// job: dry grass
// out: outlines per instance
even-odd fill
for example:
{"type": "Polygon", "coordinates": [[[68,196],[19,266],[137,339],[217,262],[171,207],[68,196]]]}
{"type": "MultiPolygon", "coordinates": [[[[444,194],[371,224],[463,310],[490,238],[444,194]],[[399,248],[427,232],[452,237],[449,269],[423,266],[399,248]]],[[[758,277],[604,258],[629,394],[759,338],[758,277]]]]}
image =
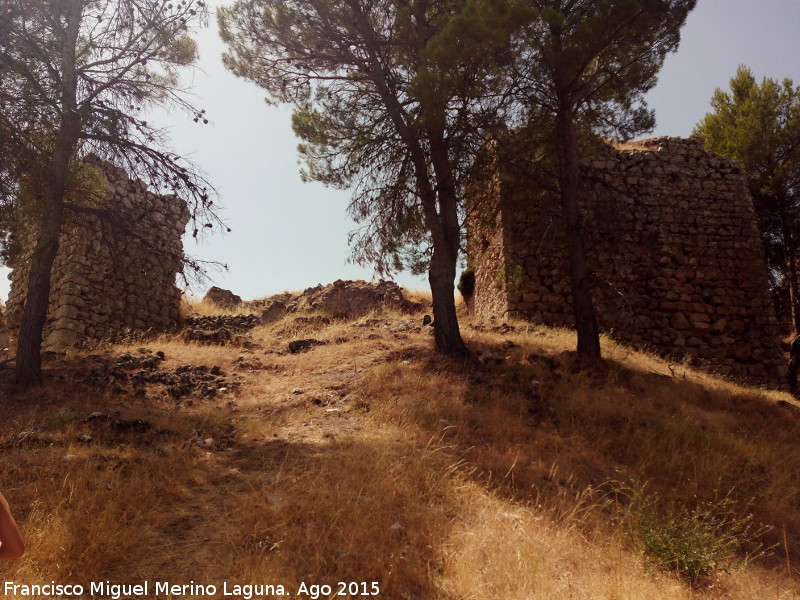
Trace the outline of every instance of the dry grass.
{"type": "MultiPolygon", "coordinates": [[[[219,365],[227,377],[243,383],[236,393],[205,400],[175,401],[154,385],[139,395],[87,384],[84,353],[48,364],[50,383],[27,397],[13,393],[0,409],[1,487],[15,510],[29,546],[24,559],[0,566],[3,579],[19,583],[164,580],[216,584],[249,583],[283,584],[291,595],[301,582],[332,585],[339,581],[379,582],[384,600],[589,599],[615,600],[800,598],[797,569],[800,564],[800,417],[775,403],[787,396],[734,385],[605,341],[606,359],[602,367],[582,367],[571,353],[573,333],[518,324],[513,332],[463,331],[471,348],[507,357],[501,364],[484,365],[475,358],[458,364],[434,355],[429,333],[396,327],[405,316],[379,312],[354,322],[299,323],[290,318],[252,331],[255,350],[187,344],[168,337],[147,341],[147,347],[165,352],[164,370],[187,364],[219,365]],[[774,528],[764,542],[778,546],[761,560],[695,584],[655,569],[628,526],[626,497],[615,492],[621,485],[644,486],[662,510],[694,505],[729,492],[739,508],[774,528]],[[120,431],[84,418],[95,411],[153,423],[147,432],[120,431]],[[283,352],[289,340],[312,337],[326,343],[296,355],[283,352]]],[[[110,355],[136,349],[135,345],[101,348],[110,355]]]]}
{"type": "Polygon", "coordinates": [[[188,317],[207,316],[217,316],[235,314],[250,314],[257,311],[250,308],[249,304],[243,304],[233,309],[220,307],[220,306],[204,299],[196,300],[188,299],[184,297],[181,303],[181,314],[184,318],[188,317]]]}

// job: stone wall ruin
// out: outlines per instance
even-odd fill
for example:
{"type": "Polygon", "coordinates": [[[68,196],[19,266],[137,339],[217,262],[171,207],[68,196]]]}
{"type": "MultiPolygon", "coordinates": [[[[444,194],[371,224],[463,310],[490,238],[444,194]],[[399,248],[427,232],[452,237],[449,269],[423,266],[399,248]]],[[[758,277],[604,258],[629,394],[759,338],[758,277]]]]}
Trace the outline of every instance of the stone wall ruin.
{"type": "MultiPolygon", "coordinates": [[[[91,340],[112,338],[128,332],[155,332],[168,330],[178,325],[181,291],[175,286],[176,274],[183,270],[184,258],[182,236],[190,214],[184,201],[175,196],[162,196],[150,192],[143,181],[130,179],[124,171],[103,163],[100,167],[108,181],[105,185],[106,197],[102,205],[92,207],[108,214],[67,212],[67,221],[60,239],[60,246],[51,274],[51,290],[47,321],[43,334],[43,349],[59,350],[91,340]]],[[[13,342],[21,323],[34,236],[29,234],[22,244],[23,250],[12,260],[11,288],[6,310],[7,323],[13,342]]]]}
{"type": "MultiPolygon", "coordinates": [[[[581,214],[590,269],[596,275],[595,302],[601,328],[619,340],[678,359],[687,357],[724,375],[759,383],[783,381],[786,371],[774,309],[768,290],[766,267],[752,204],[740,164],[706,153],[699,141],[665,137],[597,148],[590,159],[582,160],[583,180],[581,214]]],[[[557,194],[518,166],[521,161],[503,157],[531,157],[530,149],[515,148],[513,140],[503,152],[494,150],[474,190],[469,220],[469,261],[475,271],[474,315],[480,319],[513,316],[552,326],[573,326],[567,253],[557,194]]]]}

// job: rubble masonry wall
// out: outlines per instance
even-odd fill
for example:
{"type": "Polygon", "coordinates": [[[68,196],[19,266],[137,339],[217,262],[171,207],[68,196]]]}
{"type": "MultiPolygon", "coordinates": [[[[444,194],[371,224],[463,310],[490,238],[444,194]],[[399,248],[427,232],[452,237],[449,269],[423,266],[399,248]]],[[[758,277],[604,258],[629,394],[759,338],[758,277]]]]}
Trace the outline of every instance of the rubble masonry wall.
{"type": "MultiPolygon", "coordinates": [[[[583,160],[584,182],[581,197],[581,214],[590,269],[596,275],[595,302],[601,328],[616,338],[675,358],[690,357],[720,373],[754,382],[780,382],[785,375],[785,361],[773,305],[768,291],[766,267],[753,208],[741,165],[704,151],[699,141],[676,138],[655,138],[632,143],[599,148],[590,159],[583,160]]],[[[470,261],[476,273],[474,312],[477,318],[520,317],[551,326],[573,326],[566,244],[557,194],[526,175],[496,153],[479,186],[480,208],[468,220],[470,261]]],[[[510,149],[518,157],[524,153],[510,149]]]]}
{"type": "MultiPolygon", "coordinates": [[[[43,348],[55,350],[77,345],[89,339],[102,339],[133,331],[165,331],[178,324],[181,292],[175,285],[176,274],[182,270],[184,258],[181,238],[190,215],[185,202],[175,196],[163,196],[151,193],[144,182],[130,179],[124,171],[106,164],[101,167],[107,177],[105,206],[93,208],[109,208],[107,218],[96,214],[67,212],[67,218],[52,272],[49,310],[43,337],[43,348]]],[[[34,237],[30,233],[21,253],[12,263],[11,288],[6,310],[6,320],[13,340],[21,322],[34,237]]]]}

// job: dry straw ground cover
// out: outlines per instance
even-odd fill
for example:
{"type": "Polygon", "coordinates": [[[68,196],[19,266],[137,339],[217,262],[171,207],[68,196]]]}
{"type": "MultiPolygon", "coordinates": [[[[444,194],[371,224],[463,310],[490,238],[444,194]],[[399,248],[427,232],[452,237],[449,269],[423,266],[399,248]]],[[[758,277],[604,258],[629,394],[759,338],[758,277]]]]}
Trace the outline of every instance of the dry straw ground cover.
{"type": "Polygon", "coordinates": [[[251,331],[252,348],[182,343],[177,336],[84,350],[48,361],[49,384],[24,397],[10,389],[0,408],[1,487],[18,515],[29,548],[24,559],[0,566],[1,579],[24,583],[169,580],[174,582],[283,584],[293,594],[300,582],[379,581],[382,600],[497,600],[574,599],[613,600],[800,598],[800,417],[784,394],[741,387],[607,342],[604,364],[586,368],[567,350],[575,344],[571,333],[512,323],[510,327],[464,325],[465,336],[476,356],[460,364],[436,356],[420,315],[378,313],[352,322],[294,321],[296,315],[251,331]],[[92,369],[143,345],[166,356],[157,369],[170,372],[185,365],[219,366],[223,382],[215,395],[173,397],[164,384],[92,379],[92,369]],[[285,352],[288,342],[306,337],[325,342],[297,355],[285,352]]]}

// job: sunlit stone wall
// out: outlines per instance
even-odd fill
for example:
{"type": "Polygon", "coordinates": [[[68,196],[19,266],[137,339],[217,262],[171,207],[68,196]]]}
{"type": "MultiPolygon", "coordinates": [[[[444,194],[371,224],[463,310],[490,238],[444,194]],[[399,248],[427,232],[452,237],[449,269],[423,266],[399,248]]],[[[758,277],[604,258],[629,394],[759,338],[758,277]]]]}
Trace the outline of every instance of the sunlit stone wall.
{"type": "MultiPolygon", "coordinates": [[[[68,211],[67,223],[60,238],[60,248],[53,267],[49,309],[42,347],[55,350],[78,345],[85,341],[113,337],[130,332],[164,331],[178,325],[181,292],[176,286],[176,276],[183,268],[184,256],[181,238],[190,216],[184,201],[175,196],[162,196],[150,192],[144,182],[130,179],[123,170],[104,164],[101,168],[107,177],[105,202],[92,207],[106,213],[105,217],[96,211],[75,213],[68,211]]],[[[13,260],[10,293],[6,312],[8,325],[13,341],[21,322],[34,235],[29,233],[23,242],[21,254],[13,260]]]]}

